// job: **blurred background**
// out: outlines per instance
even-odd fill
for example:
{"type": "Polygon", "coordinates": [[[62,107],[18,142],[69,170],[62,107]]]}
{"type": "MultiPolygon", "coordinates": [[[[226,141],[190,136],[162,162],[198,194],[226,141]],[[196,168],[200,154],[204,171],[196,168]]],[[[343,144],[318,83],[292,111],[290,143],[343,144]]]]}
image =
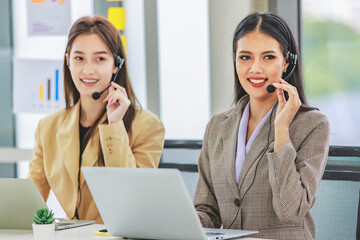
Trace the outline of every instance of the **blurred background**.
{"type": "MultiPolygon", "coordinates": [[[[31,158],[35,129],[39,120],[46,115],[64,107],[62,71],[67,35],[71,26],[79,17],[100,15],[109,19],[121,33],[123,43],[126,47],[128,70],[136,94],[142,106],[158,115],[164,123],[166,140],[162,163],[180,164],[193,167],[182,172],[190,193],[194,194],[197,180],[196,165],[206,124],[214,114],[227,110],[233,106],[234,73],[232,59],[232,38],[236,25],[248,14],[255,11],[277,13],[287,20],[298,42],[301,54],[306,94],[310,105],[317,107],[329,117],[331,128],[331,147],[326,171],[318,192],[316,204],[311,210],[317,227],[317,239],[355,239],[355,232],[359,224],[357,213],[359,201],[360,175],[360,60],[360,0],[162,0],[125,0],[121,1],[93,0],[1,0],[0,5],[0,110],[0,177],[26,177],[28,163],[31,158]]],[[[51,194],[47,203],[60,217],[65,216],[55,197],[51,194]]]]}

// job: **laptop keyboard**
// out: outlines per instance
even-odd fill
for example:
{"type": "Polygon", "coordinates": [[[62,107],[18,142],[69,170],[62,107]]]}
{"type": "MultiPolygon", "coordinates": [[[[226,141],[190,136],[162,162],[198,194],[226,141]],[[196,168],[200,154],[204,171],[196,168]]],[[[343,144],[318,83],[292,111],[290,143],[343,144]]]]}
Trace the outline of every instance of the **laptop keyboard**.
{"type": "Polygon", "coordinates": [[[218,233],[214,232],[206,232],[206,234],[205,232],[206,236],[210,236],[221,235],[225,235],[225,233],[216,232],[218,233]]]}
{"type": "Polygon", "coordinates": [[[58,222],[57,225],[60,226],[66,226],[74,224],[74,223],[58,222]]]}

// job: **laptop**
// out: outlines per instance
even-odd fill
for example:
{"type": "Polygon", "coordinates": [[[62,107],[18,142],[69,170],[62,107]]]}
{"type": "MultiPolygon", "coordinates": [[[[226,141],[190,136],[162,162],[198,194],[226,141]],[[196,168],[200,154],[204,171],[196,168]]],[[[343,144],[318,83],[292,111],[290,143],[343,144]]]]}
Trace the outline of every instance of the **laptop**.
{"type": "MultiPolygon", "coordinates": [[[[5,178],[0,178],[0,229],[32,229],[33,216],[38,208],[47,208],[47,207],[40,193],[33,180],[29,179],[5,178]]],[[[55,219],[55,226],[56,230],[59,230],[87,225],[94,223],[96,221],[84,220],[61,220],[55,219]]]]}
{"type": "Polygon", "coordinates": [[[111,236],[115,236],[131,238],[152,239],[212,239],[228,239],[235,238],[257,233],[259,231],[234,230],[212,229],[203,229],[191,199],[178,169],[141,169],[102,167],[82,167],[82,171],[108,232],[111,236]]]}

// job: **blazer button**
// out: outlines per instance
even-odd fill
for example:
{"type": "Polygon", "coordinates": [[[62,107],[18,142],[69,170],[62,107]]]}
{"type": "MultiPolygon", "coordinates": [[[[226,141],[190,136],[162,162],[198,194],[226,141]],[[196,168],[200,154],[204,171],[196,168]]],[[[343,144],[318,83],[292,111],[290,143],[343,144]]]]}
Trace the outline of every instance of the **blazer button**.
{"type": "Polygon", "coordinates": [[[240,200],[239,199],[235,199],[234,202],[235,206],[240,207],[240,200]]]}

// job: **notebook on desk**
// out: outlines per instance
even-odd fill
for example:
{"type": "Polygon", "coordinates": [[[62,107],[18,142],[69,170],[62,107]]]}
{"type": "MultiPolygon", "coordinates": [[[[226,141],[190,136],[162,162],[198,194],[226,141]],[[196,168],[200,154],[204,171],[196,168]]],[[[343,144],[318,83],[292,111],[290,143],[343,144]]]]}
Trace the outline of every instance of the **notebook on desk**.
{"type": "MultiPolygon", "coordinates": [[[[47,208],[47,207],[41,195],[34,182],[30,179],[2,178],[0,178],[0,229],[32,229],[33,215],[38,208],[47,208]]],[[[56,230],[78,227],[95,223],[95,221],[83,220],[56,220],[55,223],[56,230]]]]}
{"type": "Polygon", "coordinates": [[[257,233],[257,231],[233,230],[211,229],[203,229],[192,202],[179,171],[175,169],[137,169],[102,167],[82,167],[82,172],[108,231],[111,236],[118,236],[130,238],[161,239],[230,239],[257,233]]]}

